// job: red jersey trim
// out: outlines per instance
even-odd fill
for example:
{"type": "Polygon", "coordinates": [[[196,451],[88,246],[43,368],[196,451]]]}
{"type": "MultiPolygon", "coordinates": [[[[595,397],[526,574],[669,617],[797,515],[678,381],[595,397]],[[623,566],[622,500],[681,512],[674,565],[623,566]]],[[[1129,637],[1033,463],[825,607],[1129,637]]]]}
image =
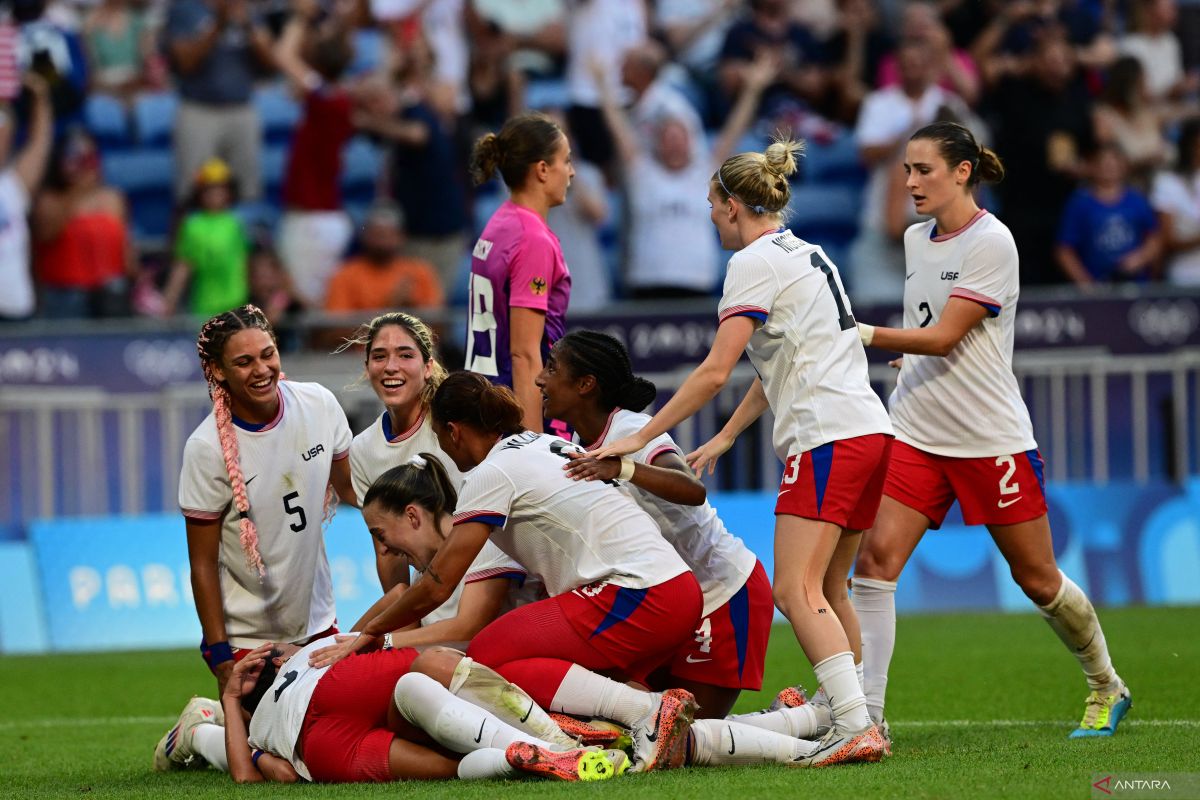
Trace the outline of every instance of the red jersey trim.
{"type": "Polygon", "coordinates": [[[221,519],[225,511],[212,512],[185,508],[181,510],[184,517],[190,519],[194,519],[204,521],[211,521],[221,519]]]}
{"type": "Polygon", "coordinates": [[[604,428],[594,442],[590,445],[585,447],[585,451],[592,451],[598,449],[604,442],[611,428],[612,423],[615,416],[621,408],[614,408],[607,418],[604,428]]]}
{"type": "Polygon", "coordinates": [[[734,316],[745,315],[764,321],[769,313],[767,309],[758,306],[750,305],[737,305],[731,307],[720,313],[719,318],[719,324],[734,316]]]}
{"type": "Polygon", "coordinates": [[[931,242],[943,242],[955,238],[967,230],[988,213],[987,209],[980,209],[967,223],[960,228],[952,232],[931,237],[931,242]]]}

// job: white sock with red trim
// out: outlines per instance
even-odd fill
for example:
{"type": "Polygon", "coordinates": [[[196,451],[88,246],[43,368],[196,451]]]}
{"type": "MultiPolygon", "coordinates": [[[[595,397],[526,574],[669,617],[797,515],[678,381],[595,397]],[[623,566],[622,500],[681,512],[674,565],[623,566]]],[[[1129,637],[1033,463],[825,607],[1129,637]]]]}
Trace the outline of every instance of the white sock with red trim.
{"type": "Polygon", "coordinates": [[[194,727],[192,734],[192,747],[195,753],[202,757],[213,767],[224,772],[229,772],[228,758],[225,743],[225,730],[223,726],[206,723],[202,723],[194,727]]]}
{"type": "Polygon", "coordinates": [[[549,710],[575,715],[600,717],[630,727],[651,713],[660,695],[636,689],[572,664],[555,694],[549,710]]]}
{"type": "Polygon", "coordinates": [[[754,765],[776,763],[787,764],[810,755],[818,748],[817,744],[764,729],[728,720],[704,719],[695,721],[691,727],[691,764],[699,766],[738,765],[754,765]]]}
{"type": "Polygon", "coordinates": [[[483,748],[498,748],[502,750],[515,741],[523,741],[550,748],[549,743],[514,728],[483,709],[455,696],[433,678],[420,673],[407,673],[397,681],[393,694],[396,707],[407,720],[423,730],[437,742],[456,752],[467,753],[483,748]]]}

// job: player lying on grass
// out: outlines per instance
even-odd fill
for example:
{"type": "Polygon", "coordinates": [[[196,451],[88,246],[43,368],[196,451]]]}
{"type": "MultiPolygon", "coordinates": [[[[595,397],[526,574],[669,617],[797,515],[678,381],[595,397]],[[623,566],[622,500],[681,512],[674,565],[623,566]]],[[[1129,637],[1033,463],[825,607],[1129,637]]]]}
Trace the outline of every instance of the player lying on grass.
{"type": "MultiPolygon", "coordinates": [[[[255,649],[237,664],[224,690],[220,707],[200,698],[192,699],[172,734],[176,740],[170,758],[175,763],[190,761],[189,746],[199,728],[216,728],[223,722],[228,772],[239,783],[264,781],[377,782],[406,779],[503,778],[525,773],[564,781],[603,780],[625,770],[628,760],[623,752],[582,749],[558,733],[553,743],[516,728],[481,707],[455,695],[424,672],[439,671],[451,678],[454,671],[438,670],[442,650],[384,649],[339,662],[332,667],[311,667],[308,660],[313,650],[332,643],[332,636],[301,648],[268,644],[255,649]]],[[[492,673],[491,687],[503,713],[512,719],[519,708],[528,719],[534,712],[528,697],[492,673]]],[[[540,709],[538,719],[549,724],[540,709]]]]}

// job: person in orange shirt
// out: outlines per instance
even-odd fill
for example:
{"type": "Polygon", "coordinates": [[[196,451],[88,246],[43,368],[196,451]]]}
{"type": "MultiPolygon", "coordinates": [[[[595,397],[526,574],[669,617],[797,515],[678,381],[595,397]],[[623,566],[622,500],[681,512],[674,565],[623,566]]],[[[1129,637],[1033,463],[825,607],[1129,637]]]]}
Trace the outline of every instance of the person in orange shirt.
{"type": "Polygon", "coordinates": [[[344,263],[332,277],[328,286],[325,309],[330,312],[370,311],[388,308],[420,309],[441,308],[445,305],[444,289],[432,265],[421,259],[407,257],[402,254],[405,240],[403,215],[398,206],[388,203],[381,203],[371,207],[362,230],[360,254],[344,263]]]}

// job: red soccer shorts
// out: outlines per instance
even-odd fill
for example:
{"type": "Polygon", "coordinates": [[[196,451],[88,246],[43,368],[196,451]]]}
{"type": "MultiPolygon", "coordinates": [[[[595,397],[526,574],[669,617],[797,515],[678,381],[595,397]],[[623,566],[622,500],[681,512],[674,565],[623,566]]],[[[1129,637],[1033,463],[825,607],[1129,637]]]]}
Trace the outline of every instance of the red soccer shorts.
{"type": "Polygon", "coordinates": [[[869,434],[863,436],[829,442],[801,454],[788,457],[780,487],[775,513],[831,522],[849,530],[865,530],[873,525],[882,494],[894,437],[884,434],[869,434]]]}
{"type": "Polygon", "coordinates": [[[505,664],[530,659],[553,659],[642,682],[649,673],[670,660],[692,634],[703,607],[701,589],[690,571],[646,589],[632,589],[601,581],[538,602],[527,604],[501,616],[473,638],[467,655],[500,672],[539,699],[541,692],[505,673],[505,664]]]}
{"type": "Polygon", "coordinates": [[[411,648],[398,648],[351,656],[336,663],[319,681],[311,698],[299,738],[303,759],[315,781],[332,783],[351,782],[382,782],[392,780],[389,764],[390,746],[396,734],[387,728],[389,708],[392,704],[395,683],[408,672],[419,651],[411,648]]]}
{"type": "Polygon", "coordinates": [[[677,652],[670,667],[670,676],[713,686],[756,691],[761,689],[767,645],[774,612],[774,604],[770,582],[761,563],[757,563],[745,584],[725,604],[703,619],[695,631],[694,639],[677,652]]]}
{"type": "Polygon", "coordinates": [[[888,496],[922,513],[932,521],[931,528],[938,529],[956,498],[960,504],[964,521],[968,525],[1011,525],[1035,519],[1047,513],[1043,473],[1044,461],[1037,450],[995,457],[959,458],[932,454],[898,441],[894,446],[884,491],[888,496]]]}

